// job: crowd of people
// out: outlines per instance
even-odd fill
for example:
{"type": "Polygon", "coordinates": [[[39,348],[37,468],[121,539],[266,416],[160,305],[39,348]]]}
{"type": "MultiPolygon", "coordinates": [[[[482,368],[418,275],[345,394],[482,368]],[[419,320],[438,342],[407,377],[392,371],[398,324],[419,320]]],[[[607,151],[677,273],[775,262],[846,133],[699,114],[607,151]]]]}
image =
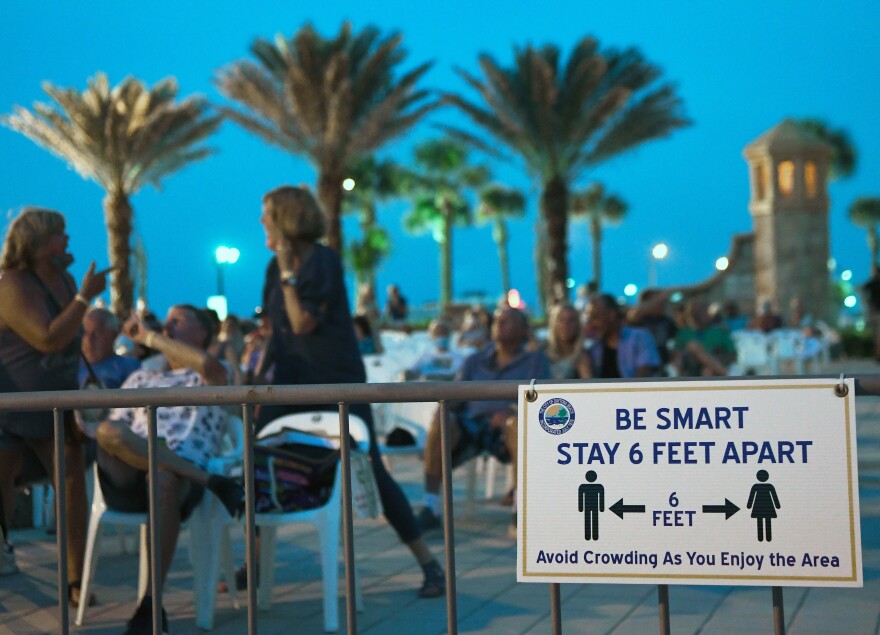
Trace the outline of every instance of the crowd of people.
{"type": "MultiPolygon", "coordinates": [[[[171,307],[163,323],[147,311],[120,318],[93,303],[104,290],[109,270],[98,271],[92,262],[78,286],[67,270],[72,262],[62,214],[38,208],[27,208],[10,224],[0,256],[0,393],[99,387],[125,389],[240,384],[337,384],[366,382],[363,356],[383,353],[378,326],[405,327],[409,304],[397,286],[388,286],[386,310],[379,313],[371,285],[360,287],[354,315],[349,304],[339,254],[320,243],[326,222],[312,194],[304,187],[282,186],[263,196],[261,222],[271,254],[264,281],[261,312],[246,321],[229,315],[222,321],[210,310],[183,303],[171,307]]],[[[785,324],[765,303],[752,319],[741,317],[733,305],[708,307],[699,298],[671,307],[667,291],[645,290],[634,307],[622,306],[613,295],[595,293],[550,309],[545,337],[537,338],[526,312],[502,302],[492,313],[480,305],[468,309],[457,322],[445,315],[428,325],[431,347],[401,374],[404,381],[572,379],[726,375],[737,354],[730,332],[746,327],[769,331],[785,324]]],[[[147,511],[147,416],[145,408],[120,408],[107,411],[80,411],[65,418],[65,474],[70,604],[95,601],[79,596],[86,530],[85,467],[94,461],[108,507],[124,511],[147,511]]],[[[243,489],[237,481],[205,471],[209,461],[220,453],[227,412],[217,405],[160,408],[157,423],[160,438],[158,485],[162,503],[159,523],[162,537],[161,576],[167,575],[180,526],[208,491],[217,496],[233,517],[243,510],[243,489]]],[[[440,597],[445,591],[445,574],[423,538],[424,534],[441,526],[441,460],[439,415],[430,426],[424,456],[424,505],[417,515],[384,464],[370,404],[351,404],[351,412],[366,423],[370,437],[369,457],[385,517],[424,573],[419,597],[440,597]]],[[[18,573],[8,529],[15,503],[15,488],[35,472],[53,475],[53,415],[45,412],[1,412],[0,421],[0,576],[18,573]]],[[[450,404],[454,466],[485,452],[515,466],[518,446],[515,403],[493,401],[450,404]]],[[[317,404],[290,405],[261,405],[256,414],[257,430],[286,414],[336,408],[317,404]]],[[[152,632],[152,599],[148,591],[127,625],[128,635],[152,632]]],[[[791,327],[816,328],[811,319],[792,305],[791,327]]],[[[509,491],[505,500],[512,505],[511,527],[516,527],[515,495],[509,491]]]]}

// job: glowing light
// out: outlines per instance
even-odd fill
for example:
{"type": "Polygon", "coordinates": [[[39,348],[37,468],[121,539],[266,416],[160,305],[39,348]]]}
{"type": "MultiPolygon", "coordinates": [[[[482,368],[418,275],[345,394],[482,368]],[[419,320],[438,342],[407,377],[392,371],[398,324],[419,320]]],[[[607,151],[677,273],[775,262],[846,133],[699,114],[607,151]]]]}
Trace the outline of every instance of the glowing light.
{"type": "Polygon", "coordinates": [[[680,292],[674,292],[670,297],[670,301],[674,303],[676,302],[680,302],[683,298],[683,294],[680,292]]]}
{"type": "Polygon", "coordinates": [[[347,191],[352,191],[355,187],[356,183],[354,179],[350,178],[343,179],[342,185],[343,189],[347,191]]]}
{"type": "Polygon", "coordinates": [[[851,280],[853,275],[853,273],[851,270],[847,269],[848,270],[844,270],[841,274],[841,280],[847,282],[851,280]]]}
{"type": "Polygon", "coordinates": [[[669,252],[668,246],[664,243],[659,243],[654,245],[651,252],[653,257],[658,260],[662,260],[666,258],[669,252]]]}
{"type": "Polygon", "coordinates": [[[576,284],[574,279],[572,278],[567,278],[566,283],[566,287],[570,289],[574,288],[575,284],[576,284]]]}
{"type": "Polygon", "coordinates": [[[717,270],[722,271],[728,270],[729,263],[729,259],[723,256],[718,258],[715,262],[715,266],[717,270]]]}
{"type": "Polygon", "coordinates": [[[844,307],[851,308],[855,307],[858,301],[857,297],[854,295],[848,295],[844,300],[844,307]]]}
{"type": "Polygon", "coordinates": [[[509,306],[519,309],[524,307],[524,304],[520,295],[519,291],[516,289],[510,289],[507,295],[507,299],[509,306]]]}
{"type": "Polygon", "coordinates": [[[638,292],[638,288],[634,283],[630,283],[624,286],[624,295],[628,297],[634,297],[638,292]]]}
{"type": "Polygon", "coordinates": [[[827,266],[829,271],[833,271],[835,270],[837,266],[837,262],[835,258],[831,257],[832,258],[829,258],[827,262],[827,266]]]}
{"type": "Polygon", "coordinates": [[[240,256],[240,251],[236,248],[232,247],[220,246],[215,250],[215,257],[218,264],[233,264],[237,262],[240,256]]]}

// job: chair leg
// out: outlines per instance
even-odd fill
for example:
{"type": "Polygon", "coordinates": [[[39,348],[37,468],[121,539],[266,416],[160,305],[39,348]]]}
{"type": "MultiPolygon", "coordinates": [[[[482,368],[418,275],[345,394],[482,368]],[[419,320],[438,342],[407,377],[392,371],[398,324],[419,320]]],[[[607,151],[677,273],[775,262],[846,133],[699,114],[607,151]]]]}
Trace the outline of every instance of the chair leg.
{"type": "Polygon", "coordinates": [[[236,586],[236,578],[232,554],[230,535],[230,526],[226,523],[221,530],[219,558],[221,558],[220,567],[227,584],[228,593],[231,597],[233,605],[236,610],[240,610],[240,603],[236,586]]]}
{"type": "MultiPolygon", "coordinates": [[[[90,586],[91,580],[97,564],[99,547],[98,546],[98,540],[100,536],[100,523],[102,514],[92,514],[89,520],[84,564],[81,579],[81,600],[89,597],[90,586]]],[[[87,601],[80,601],[77,611],[75,621],[76,625],[81,626],[83,622],[85,609],[88,604],[87,601]]]]}
{"type": "MultiPolygon", "coordinates": [[[[206,492],[206,499],[194,511],[188,523],[190,535],[190,559],[192,563],[195,601],[196,626],[203,630],[212,630],[216,605],[216,590],[219,573],[221,553],[221,536],[225,529],[224,517],[226,512],[220,508],[220,500],[206,492]]],[[[235,586],[233,577],[231,587],[235,586]]]]}
{"type": "Polygon", "coordinates": [[[323,524],[316,524],[319,536],[319,546],[321,553],[323,592],[324,632],[336,632],[338,628],[338,610],[339,596],[338,587],[340,527],[340,523],[331,521],[329,525],[323,524]]]}
{"type": "Polygon", "coordinates": [[[269,610],[271,603],[272,590],[274,585],[274,570],[276,546],[276,528],[272,526],[262,526],[260,530],[259,578],[259,586],[257,594],[258,598],[258,606],[260,610],[269,610]]]}
{"type": "Polygon", "coordinates": [[[492,456],[487,456],[485,459],[486,463],[485,464],[486,480],[485,485],[485,500],[490,500],[494,498],[495,494],[495,486],[497,467],[499,464],[498,460],[492,456]]]}
{"type": "Polygon", "coordinates": [[[482,457],[479,456],[468,462],[467,467],[466,503],[465,512],[465,517],[470,518],[474,515],[474,503],[476,484],[478,462],[482,457]]]}

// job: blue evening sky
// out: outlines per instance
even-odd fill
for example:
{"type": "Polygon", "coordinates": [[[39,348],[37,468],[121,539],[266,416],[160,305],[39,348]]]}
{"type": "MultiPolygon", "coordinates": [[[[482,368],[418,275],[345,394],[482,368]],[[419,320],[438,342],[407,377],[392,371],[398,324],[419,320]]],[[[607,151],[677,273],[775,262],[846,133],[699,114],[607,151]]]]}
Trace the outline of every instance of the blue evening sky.
{"type": "MultiPolygon", "coordinates": [[[[177,76],[183,96],[200,92],[216,103],[224,101],[210,81],[218,68],[249,55],[248,48],[254,37],[289,36],[309,20],[325,35],[335,34],[344,18],[359,28],[369,24],[402,32],[409,54],[404,69],[430,59],[436,62],[423,85],[448,90],[465,90],[452,68],[458,66],[477,73],[477,54],[486,51],[507,66],[515,45],[557,43],[566,54],[581,36],[593,34],[603,46],[637,46],[677,84],[694,125],[662,141],[647,144],[584,176],[579,186],[599,179],[631,204],[625,223],[605,230],[603,288],[619,295],[626,283],[647,284],[650,245],[662,240],[669,244],[670,256],[657,271],[661,285],[695,283],[713,274],[715,259],[728,251],[733,233],[751,231],[744,146],[787,116],[822,118],[849,131],[860,153],[855,177],[831,184],[831,242],[839,270],[853,269],[855,282],[867,278],[869,260],[863,232],[847,221],[847,208],[858,195],[880,195],[880,81],[880,3],[870,0],[832,4],[815,0],[708,2],[599,2],[546,0],[542,2],[350,2],[185,2],[123,3],[101,0],[87,3],[22,1],[4,6],[0,27],[0,113],[44,99],[40,82],[84,89],[87,78],[103,70],[114,84],[131,74],[151,84],[168,75],[177,76]]],[[[225,275],[231,310],[245,315],[259,303],[264,267],[269,257],[258,220],[262,193],[282,183],[315,183],[315,174],[308,162],[270,147],[228,122],[210,142],[218,154],[167,179],[161,192],[148,187],[132,197],[137,229],[146,243],[149,261],[149,302],[161,314],[171,302],[203,303],[217,285],[213,251],[219,243],[238,246],[243,256],[225,275]]],[[[5,214],[30,204],[58,209],[67,215],[77,280],[90,259],[107,264],[101,188],[70,171],[64,163],[16,133],[0,127],[0,206],[5,214]]],[[[438,297],[438,251],[430,236],[408,236],[400,226],[407,205],[399,202],[380,210],[380,221],[394,235],[394,252],[379,273],[380,302],[387,283],[398,283],[413,304],[438,297]]],[[[484,227],[457,230],[455,241],[455,289],[458,294],[482,290],[495,297],[500,291],[500,275],[490,231],[484,227]]],[[[516,162],[491,165],[498,179],[529,192],[527,218],[511,226],[512,279],[531,304],[535,296],[533,249],[538,190],[516,162]]],[[[583,222],[570,225],[570,273],[579,284],[591,276],[589,236],[583,222]]],[[[461,116],[447,108],[380,153],[406,161],[414,143],[435,134],[430,122],[464,123],[461,116]]],[[[354,218],[345,222],[348,237],[356,234],[354,218]]]]}

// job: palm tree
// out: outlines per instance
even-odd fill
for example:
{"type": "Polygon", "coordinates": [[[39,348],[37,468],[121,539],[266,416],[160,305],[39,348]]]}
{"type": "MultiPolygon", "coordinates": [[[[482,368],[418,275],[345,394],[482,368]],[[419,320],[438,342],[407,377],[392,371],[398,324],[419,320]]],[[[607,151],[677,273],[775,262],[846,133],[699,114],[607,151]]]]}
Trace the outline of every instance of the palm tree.
{"type": "Polygon", "coordinates": [[[832,151],[829,169],[829,176],[833,180],[849,178],[855,171],[857,163],[857,151],[847,131],[843,129],[831,129],[826,122],[818,119],[802,119],[796,121],[798,126],[825,142],[831,147],[832,151]]]}
{"type": "Polygon", "coordinates": [[[873,276],[878,271],[878,234],[878,224],[880,224],[880,197],[860,197],[853,202],[849,209],[849,218],[855,224],[865,228],[867,232],[867,240],[871,255],[871,271],[873,276]]]}
{"type": "Polygon", "coordinates": [[[175,78],[166,78],[150,88],[137,79],[127,78],[111,90],[106,74],[98,73],[82,93],[74,89],[62,89],[45,82],[43,88],[57,106],[35,102],[32,111],[16,106],[13,114],[0,118],[0,123],[23,134],[36,143],[64,160],[84,178],[93,180],[107,192],[103,204],[108,237],[109,262],[114,269],[111,279],[111,308],[118,316],[128,315],[132,305],[133,285],[130,272],[130,238],[133,221],[133,211],[129,198],[148,182],[158,188],[162,178],[212,153],[208,148],[195,147],[219,127],[222,118],[208,115],[209,103],[198,95],[177,102],[178,87],[175,78]]]}
{"type": "Polygon", "coordinates": [[[404,220],[405,230],[415,234],[430,232],[440,247],[440,268],[441,272],[440,305],[444,311],[454,298],[452,273],[453,251],[453,227],[470,224],[472,207],[463,195],[463,189],[481,187],[488,179],[488,169],[483,166],[473,166],[469,164],[468,149],[464,144],[448,139],[424,141],[415,148],[415,162],[420,171],[408,174],[407,187],[414,201],[413,208],[404,220]]]}
{"type": "Polygon", "coordinates": [[[523,217],[525,209],[525,195],[519,190],[505,187],[499,184],[492,184],[480,191],[479,198],[479,205],[477,211],[478,220],[482,222],[491,222],[493,239],[497,245],[501,272],[502,287],[505,294],[511,289],[509,262],[507,247],[508,238],[507,221],[523,217]]]}
{"type": "Polygon", "coordinates": [[[378,160],[369,155],[356,159],[346,172],[347,178],[353,180],[352,189],[345,192],[342,204],[342,212],[358,214],[361,233],[361,239],[349,243],[346,253],[349,264],[353,267],[358,283],[367,282],[375,289],[375,273],[382,261],[390,253],[391,245],[390,238],[385,230],[377,225],[377,203],[386,201],[402,193],[404,176],[402,168],[390,160],[378,160]]]}
{"type": "MultiPolygon", "coordinates": [[[[454,94],[445,94],[444,99],[462,110],[486,132],[522,158],[530,172],[541,184],[540,210],[546,224],[548,260],[547,279],[554,288],[564,288],[568,276],[567,257],[567,220],[570,186],[582,172],[647,141],[668,136],[672,131],[689,124],[683,113],[683,105],[672,84],[657,84],[662,70],[649,62],[634,48],[599,51],[597,40],[587,37],[577,43],[565,65],[561,65],[559,48],[552,45],[516,49],[512,67],[503,67],[485,53],[478,60],[485,78],[481,80],[461,70],[458,74],[483,98],[481,105],[454,94]]],[[[487,141],[460,129],[445,127],[450,134],[488,152],[495,150],[487,141]]]]}
{"type": "Polygon", "coordinates": [[[382,38],[378,29],[370,26],[355,34],[346,21],[335,38],[326,40],[310,25],[303,26],[289,41],[280,35],[272,42],[258,38],[250,48],[257,62],[239,61],[220,71],[216,83],[221,93],[238,104],[242,109],[223,108],[225,114],[249,131],[293,154],[304,154],[318,170],[317,196],[329,221],[327,244],[341,253],[343,243],[340,218],[345,172],[354,157],[368,153],[407,131],[437,104],[424,102],[429,93],[415,87],[431,63],[423,64],[397,78],[394,73],[406,56],[401,46],[402,36],[396,33],[382,38]]]}
{"type": "Polygon", "coordinates": [[[628,207],[625,201],[613,194],[606,194],[603,184],[595,183],[582,192],[577,192],[572,195],[571,208],[571,215],[586,218],[588,223],[592,241],[593,275],[592,281],[596,289],[602,289],[601,247],[603,224],[619,224],[626,215],[628,207]]]}

